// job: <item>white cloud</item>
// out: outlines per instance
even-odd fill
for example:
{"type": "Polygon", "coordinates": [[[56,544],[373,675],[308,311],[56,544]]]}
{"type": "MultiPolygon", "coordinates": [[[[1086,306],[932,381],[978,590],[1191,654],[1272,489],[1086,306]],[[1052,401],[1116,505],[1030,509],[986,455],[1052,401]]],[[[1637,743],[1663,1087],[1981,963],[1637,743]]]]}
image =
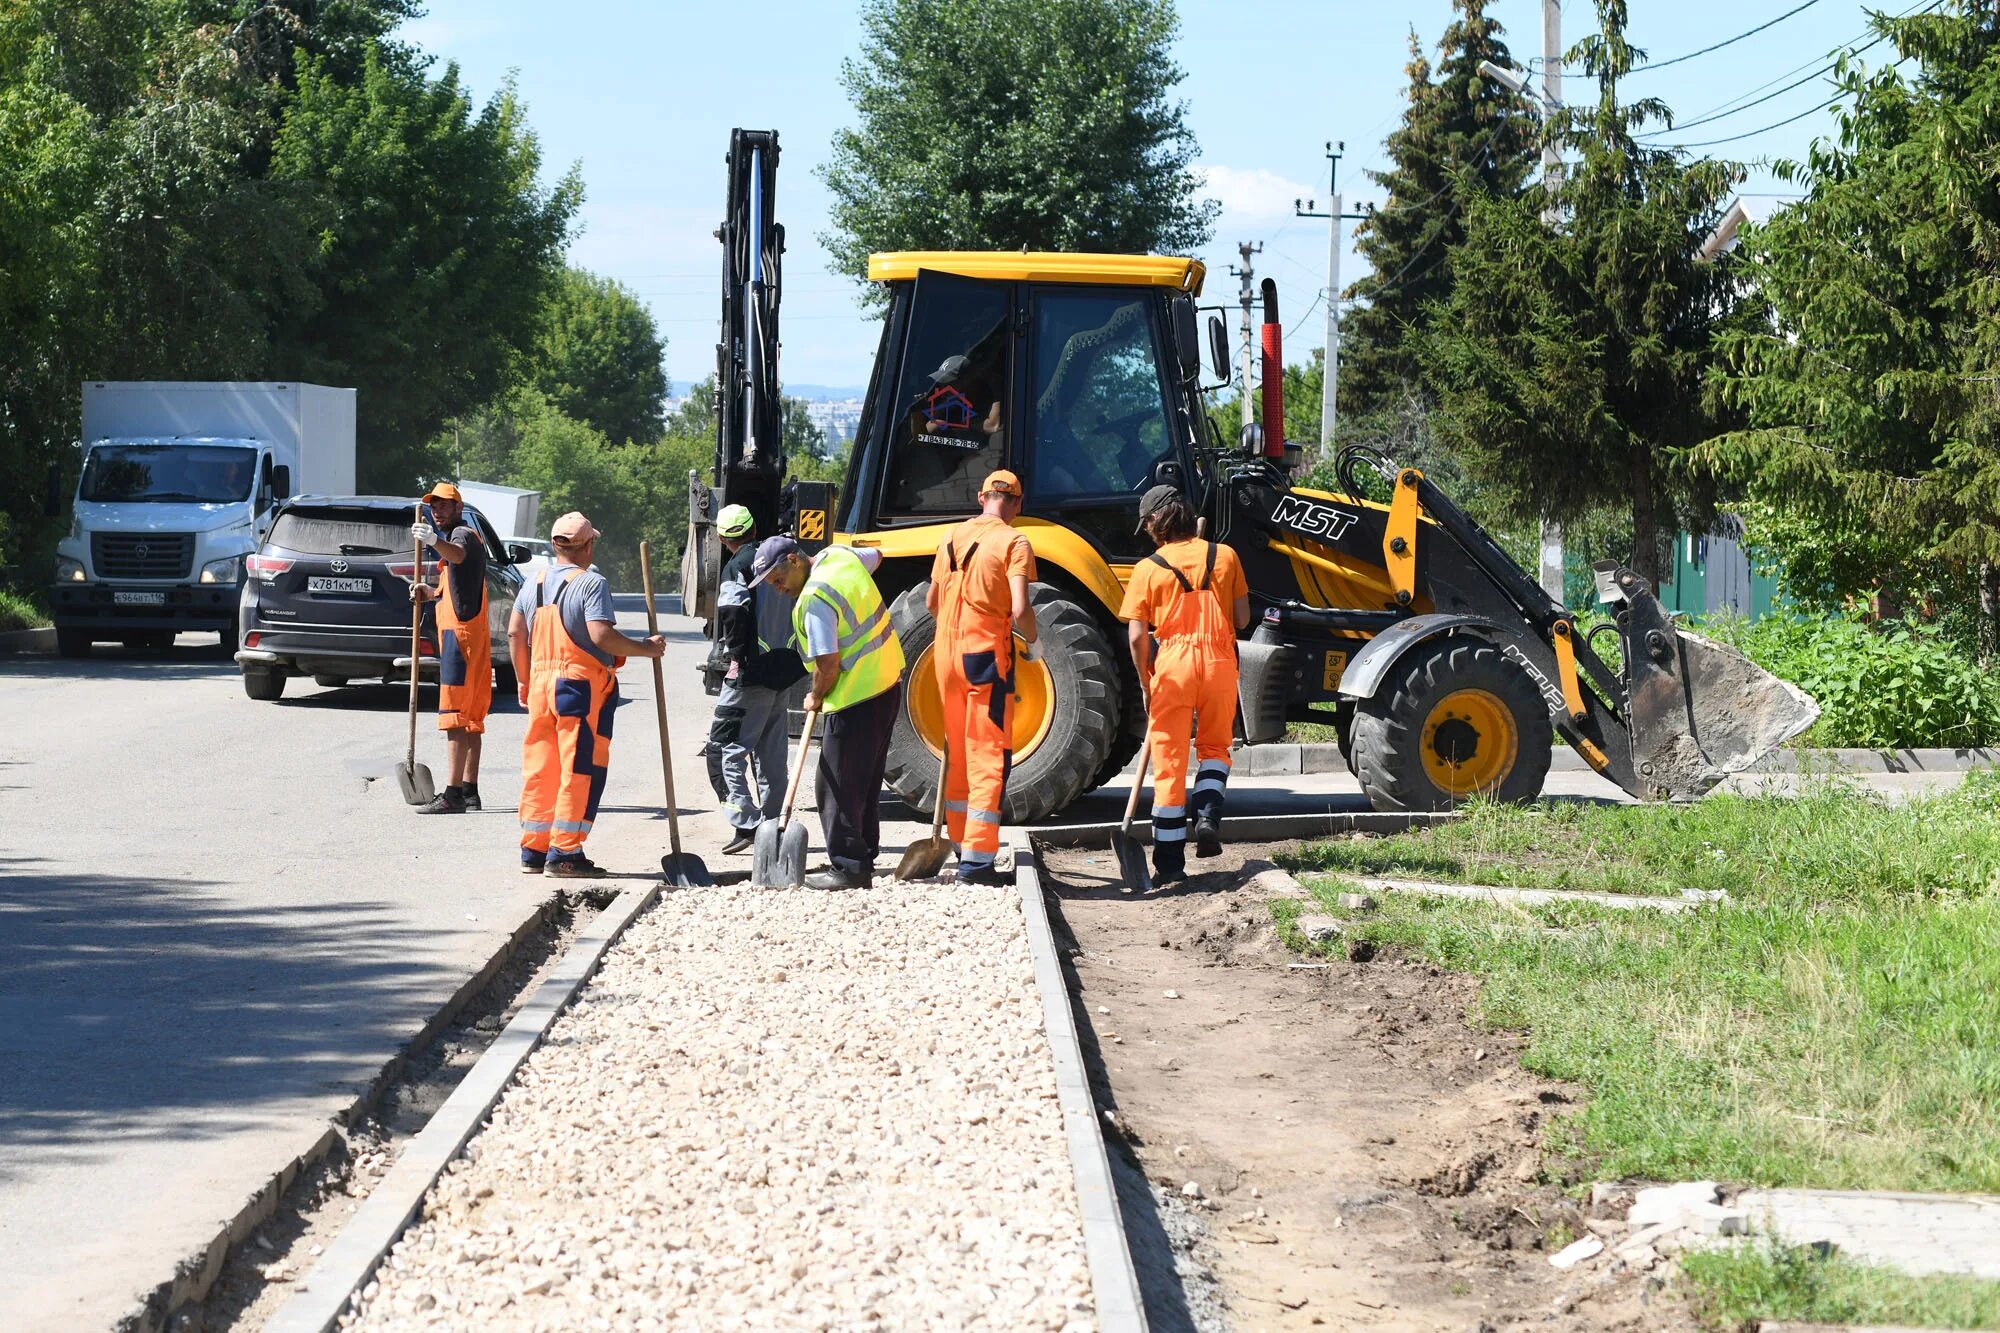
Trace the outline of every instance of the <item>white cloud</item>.
{"type": "Polygon", "coordinates": [[[1245,169],[1221,165],[1199,167],[1203,179],[1202,192],[1220,202],[1226,216],[1236,219],[1290,218],[1293,214],[1294,201],[1313,198],[1315,193],[1311,187],[1292,181],[1264,168],[1245,169]]]}

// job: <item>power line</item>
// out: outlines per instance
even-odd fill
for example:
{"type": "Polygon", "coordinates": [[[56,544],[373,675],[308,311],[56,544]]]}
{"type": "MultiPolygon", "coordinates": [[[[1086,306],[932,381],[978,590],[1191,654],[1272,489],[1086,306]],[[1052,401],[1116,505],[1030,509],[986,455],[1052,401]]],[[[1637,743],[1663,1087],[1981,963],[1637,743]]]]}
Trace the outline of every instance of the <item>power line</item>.
{"type": "Polygon", "coordinates": [[[1713,45],[1671,59],[1639,65],[1627,70],[1628,74],[1666,67],[1684,62],[1726,47],[1768,29],[1813,6],[1819,0],[1805,0],[1801,4],[1765,23],[1713,45]]]}
{"type": "Polygon", "coordinates": [[[1842,92],[1807,110],[1759,129],[1720,139],[1666,146],[1677,149],[1699,148],[1725,144],[1757,136],[1772,130],[1791,124],[1832,106],[1844,96],[1842,92]]]}

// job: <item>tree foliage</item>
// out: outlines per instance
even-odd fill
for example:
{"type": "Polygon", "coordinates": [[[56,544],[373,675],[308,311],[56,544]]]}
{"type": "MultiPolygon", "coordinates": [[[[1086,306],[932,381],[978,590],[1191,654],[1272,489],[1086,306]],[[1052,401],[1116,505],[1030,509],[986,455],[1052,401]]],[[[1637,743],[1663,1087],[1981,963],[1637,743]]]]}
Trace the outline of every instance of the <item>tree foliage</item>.
{"type": "Polygon", "coordinates": [[[870,0],[863,7],[864,48],[842,68],[859,124],[835,133],[831,160],[820,172],[834,197],[831,230],[821,238],[841,269],[860,279],[871,251],[919,249],[1007,249],[1190,253],[1209,238],[1218,206],[1197,196],[1196,145],[1172,92],[1183,74],[1170,55],[1179,20],[1168,0],[870,0]]]}
{"type": "Polygon", "coordinates": [[[1466,236],[1459,195],[1468,189],[1507,199],[1519,196],[1528,178],[1538,140],[1532,112],[1521,96],[1477,72],[1481,60],[1507,68],[1513,63],[1499,24],[1486,15],[1486,0],[1453,0],[1457,15],[1441,38],[1436,79],[1414,32],[1410,36],[1409,88],[1402,120],[1384,144],[1392,167],[1367,174],[1389,194],[1386,202],[1355,227],[1355,244],[1371,271],[1343,295],[1358,301],[1344,327],[1339,389],[1342,400],[1365,412],[1394,404],[1404,387],[1421,379],[1409,335],[1430,307],[1450,291],[1453,252],[1466,236]]]}
{"type": "Polygon", "coordinates": [[[1738,166],[1638,145],[1633,130],[1668,113],[1657,100],[1620,103],[1617,84],[1634,57],[1624,38],[1625,0],[1598,0],[1600,31],[1569,53],[1598,84],[1598,100],[1553,117],[1552,131],[1574,158],[1554,195],[1565,221],[1553,229],[1540,218],[1546,185],[1515,198],[1496,196],[1465,175],[1457,195],[1467,234],[1453,256],[1453,285],[1417,341],[1421,362],[1441,400],[1441,430],[1515,517],[1571,520],[1612,504],[1630,514],[1633,567],[1657,583],[1667,542],[1678,525],[1705,528],[1712,518],[1712,490],[1686,467],[1688,451],[1730,424],[1704,389],[1717,334],[1741,306],[1733,263],[1704,261],[1699,252],[1742,173],[1738,166]]]}
{"type": "Polygon", "coordinates": [[[1890,64],[1872,73],[1844,64],[1841,83],[1855,101],[1841,113],[1837,142],[1818,142],[1805,162],[1784,164],[1783,173],[1809,187],[1809,196],[1749,233],[1743,245],[1748,277],[1763,303],[1759,323],[1728,335],[1717,379],[1727,399],[1747,414],[1747,425],[1707,442],[1701,456],[1798,529],[1777,551],[1787,586],[1809,597],[1841,596],[1880,587],[1909,602],[1954,584],[1980,588],[1982,649],[1994,652],[2000,605],[2000,254],[2000,23],[1991,4],[1962,3],[1945,13],[1873,20],[1913,68],[1890,64]]]}
{"type": "Polygon", "coordinates": [[[573,268],[566,269],[551,296],[531,363],[534,384],[563,413],[586,422],[614,443],[654,440],[664,431],[664,399],[667,387],[663,361],[665,346],[650,311],[623,284],[573,268]]]}

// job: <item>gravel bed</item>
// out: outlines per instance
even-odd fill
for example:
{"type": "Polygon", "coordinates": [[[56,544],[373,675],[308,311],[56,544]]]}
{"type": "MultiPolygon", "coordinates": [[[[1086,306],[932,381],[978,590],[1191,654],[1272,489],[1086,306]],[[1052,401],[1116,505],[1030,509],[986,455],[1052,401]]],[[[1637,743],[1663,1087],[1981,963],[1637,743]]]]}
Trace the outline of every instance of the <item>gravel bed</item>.
{"type": "Polygon", "coordinates": [[[1036,986],[1015,890],[884,883],[847,893],[721,889],[668,893],[625,934],[571,1011],[563,1015],[372,1282],[348,1328],[898,1328],[1089,1329],[1092,1309],[1080,1220],[1036,986]]]}

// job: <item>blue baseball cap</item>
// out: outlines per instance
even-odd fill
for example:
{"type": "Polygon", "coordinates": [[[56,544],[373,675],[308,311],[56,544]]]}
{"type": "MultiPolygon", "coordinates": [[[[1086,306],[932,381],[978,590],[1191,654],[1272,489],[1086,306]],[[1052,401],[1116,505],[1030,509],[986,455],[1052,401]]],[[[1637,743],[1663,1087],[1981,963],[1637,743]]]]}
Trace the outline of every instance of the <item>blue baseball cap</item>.
{"type": "Polygon", "coordinates": [[[752,577],[749,586],[754,587],[763,582],[777,566],[788,558],[800,553],[799,543],[791,536],[775,535],[765,539],[758,545],[752,564],[752,577]]]}

